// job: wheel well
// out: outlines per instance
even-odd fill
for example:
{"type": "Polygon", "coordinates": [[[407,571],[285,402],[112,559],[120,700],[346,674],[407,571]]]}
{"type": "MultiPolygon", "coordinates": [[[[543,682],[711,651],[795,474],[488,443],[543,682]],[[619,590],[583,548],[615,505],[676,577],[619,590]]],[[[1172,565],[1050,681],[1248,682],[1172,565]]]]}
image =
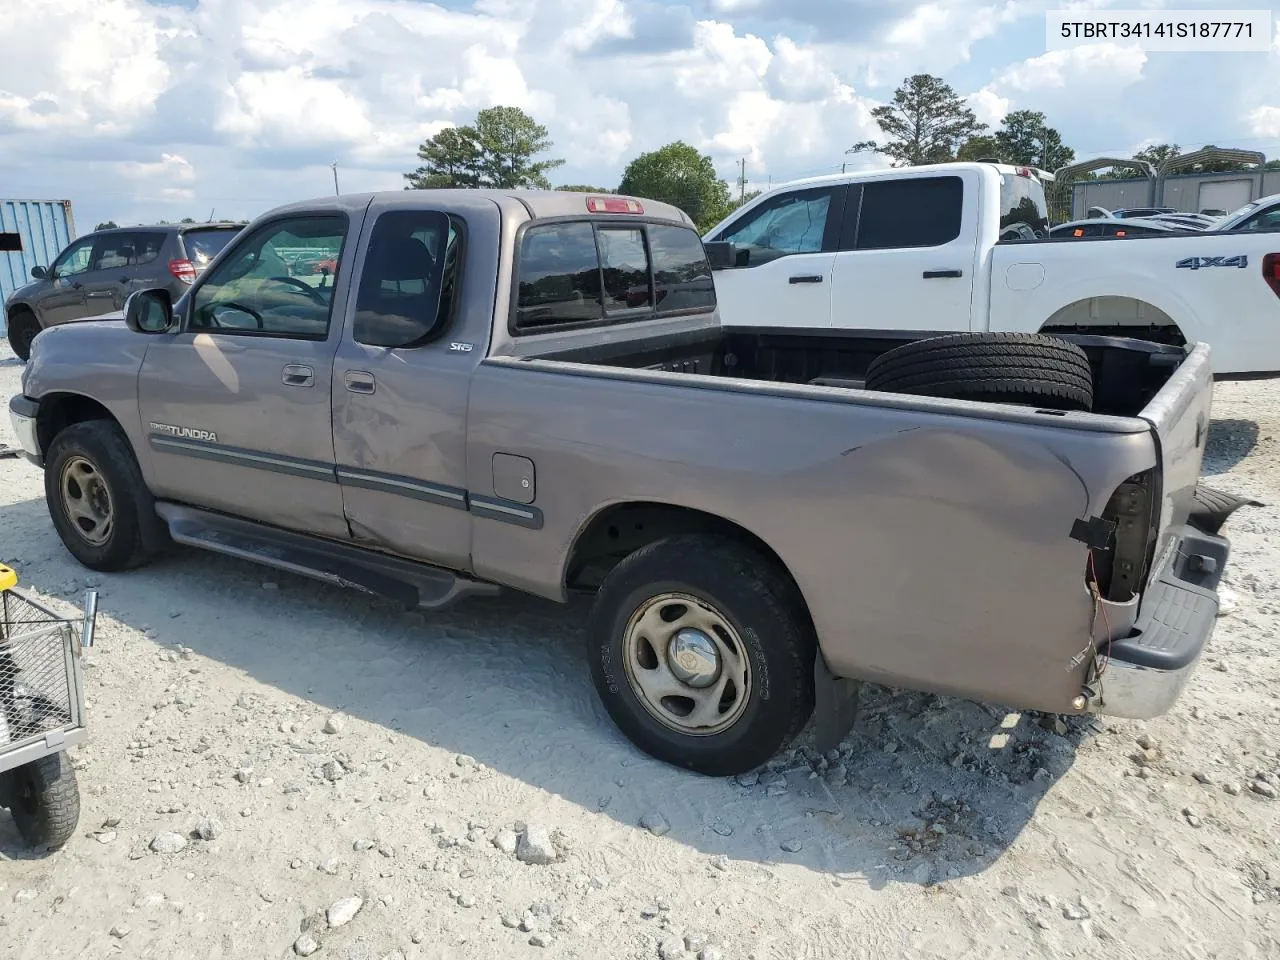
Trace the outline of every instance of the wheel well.
{"type": "Polygon", "coordinates": [[[1070,332],[1132,337],[1180,346],[1188,343],[1185,333],[1167,313],[1149,302],[1134,297],[1118,296],[1100,296],[1079,300],[1056,311],[1040,328],[1041,333],[1070,332]]]}
{"type": "Polygon", "coordinates": [[[768,544],[739,524],[716,515],[690,508],[651,502],[629,502],[608,507],[600,511],[581,529],[572,546],[566,566],[565,583],[570,590],[594,590],[621,560],[643,546],[674,534],[697,534],[718,535],[734,541],[758,553],[773,563],[784,573],[806,611],[802,593],[788,567],[768,544]]]}
{"type": "Polygon", "coordinates": [[[41,398],[37,426],[38,439],[42,451],[47,451],[54,438],[68,426],[85,421],[105,419],[115,422],[115,418],[108,409],[96,400],[78,394],[55,394],[41,398]]]}
{"type": "Polygon", "coordinates": [[[10,307],[7,312],[7,318],[10,322],[22,314],[26,314],[34,317],[35,315],[31,307],[23,303],[17,303],[10,307]]]}

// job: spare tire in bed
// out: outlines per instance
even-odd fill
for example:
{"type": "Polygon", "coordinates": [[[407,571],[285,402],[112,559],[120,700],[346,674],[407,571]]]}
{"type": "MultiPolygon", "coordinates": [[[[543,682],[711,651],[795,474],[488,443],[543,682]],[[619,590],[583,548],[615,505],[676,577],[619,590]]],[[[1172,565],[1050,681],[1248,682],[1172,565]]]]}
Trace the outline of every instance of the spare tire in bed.
{"type": "Polygon", "coordinates": [[[872,360],[866,372],[865,389],[944,398],[1031,405],[1045,409],[1090,411],[1093,403],[1093,377],[1088,357],[1080,347],[1060,338],[1037,334],[1015,333],[962,333],[915,341],[893,349],[872,360]]]}

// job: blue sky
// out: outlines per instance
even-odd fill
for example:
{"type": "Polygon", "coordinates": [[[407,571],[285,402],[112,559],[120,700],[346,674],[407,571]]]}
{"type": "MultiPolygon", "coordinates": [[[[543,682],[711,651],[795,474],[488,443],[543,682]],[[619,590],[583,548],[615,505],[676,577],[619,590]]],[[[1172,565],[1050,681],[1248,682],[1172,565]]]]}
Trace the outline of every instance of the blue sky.
{"type": "MultiPolygon", "coordinates": [[[[1134,151],[1151,142],[1248,147],[1280,158],[1280,48],[1253,54],[1149,53],[1108,46],[1046,54],[1044,12],[1068,6],[1067,0],[949,0],[928,5],[910,0],[449,0],[441,5],[413,0],[46,0],[6,6],[0,37],[0,194],[8,197],[72,199],[80,230],[106,219],[130,223],[187,216],[252,217],[277,204],[331,191],[334,160],[343,190],[400,189],[420,140],[493,104],[520,105],[548,126],[564,165],[555,181],[615,186],[628,159],[680,138],[708,153],[731,183],[744,156],[751,187],[839,169],[849,144],[879,135],[869,115],[909,73],[941,75],[993,125],[1008,109],[1041,109],[1080,155],[1134,151]]],[[[1072,0],[1076,7],[1222,8],[1222,3],[1072,0]]]]}

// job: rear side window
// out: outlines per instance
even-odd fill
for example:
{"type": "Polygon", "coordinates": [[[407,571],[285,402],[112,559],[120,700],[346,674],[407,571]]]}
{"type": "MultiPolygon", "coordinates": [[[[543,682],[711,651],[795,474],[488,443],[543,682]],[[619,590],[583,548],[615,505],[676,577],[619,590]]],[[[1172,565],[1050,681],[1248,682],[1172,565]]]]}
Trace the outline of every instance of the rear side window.
{"type": "Polygon", "coordinates": [[[127,268],[151,263],[157,259],[164,244],[165,235],[160,233],[115,233],[102,236],[96,244],[91,270],[110,270],[127,268]]]}
{"type": "Polygon", "coordinates": [[[600,264],[592,225],[588,221],[531,227],[526,232],[521,243],[518,287],[517,328],[524,329],[574,323],[588,323],[602,319],[600,264]]]}
{"type": "Polygon", "coordinates": [[[392,348],[409,348],[428,342],[447,326],[452,314],[462,238],[461,225],[444,213],[433,211],[391,211],[379,216],[374,226],[361,275],[356,304],[354,339],[361,344],[392,348]]]}
{"type": "Polygon", "coordinates": [[[960,236],[963,201],[963,181],[957,176],[907,177],[885,180],[876,180],[864,182],[855,248],[861,250],[933,247],[951,242],[960,236]]]}
{"type": "Polygon", "coordinates": [[[210,229],[208,230],[189,230],[182,235],[182,241],[188,258],[199,269],[206,267],[239,232],[229,229],[210,229]]]}
{"type": "Polygon", "coordinates": [[[691,228],[655,223],[622,224],[610,222],[577,221],[534,225],[525,231],[519,250],[516,312],[513,327],[514,333],[636,319],[687,311],[710,311],[716,303],[710,268],[700,238],[691,228]]]}

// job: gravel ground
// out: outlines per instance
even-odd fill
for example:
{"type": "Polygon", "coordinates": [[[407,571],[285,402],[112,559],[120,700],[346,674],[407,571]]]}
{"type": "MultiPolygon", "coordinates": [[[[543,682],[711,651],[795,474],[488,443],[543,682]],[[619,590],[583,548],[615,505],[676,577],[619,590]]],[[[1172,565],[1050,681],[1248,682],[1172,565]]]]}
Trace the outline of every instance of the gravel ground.
{"type": "MultiPolygon", "coordinates": [[[[91,741],[73,752],[84,800],[79,832],[61,852],[37,856],[24,850],[6,813],[0,823],[0,957],[323,958],[952,958],[1256,958],[1280,956],[1280,747],[1276,619],[1280,573],[1280,382],[1220,385],[1205,472],[1215,485],[1273,504],[1239,513],[1226,527],[1235,547],[1227,578],[1237,600],[1174,712],[1148,724],[1010,715],[1000,707],[873,688],[843,749],[821,758],[802,748],[741,782],[687,775],[642,756],[615,730],[594,698],[581,652],[584,609],[510,596],[426,616],[228,559],[188,551],[128,575],[97,576],[73,563],[49,525],[39,472],[23,460],[0,459],[0,558],[15,564],[27,589],[69,612],[90,585],[102,593],[98,640],[86,668],[91,741]]],[[[17,392],[20,367],[0,344],[0,397],[17,392]]],[[[4,417],[0,443],[14,441],[4,417]]]]}

